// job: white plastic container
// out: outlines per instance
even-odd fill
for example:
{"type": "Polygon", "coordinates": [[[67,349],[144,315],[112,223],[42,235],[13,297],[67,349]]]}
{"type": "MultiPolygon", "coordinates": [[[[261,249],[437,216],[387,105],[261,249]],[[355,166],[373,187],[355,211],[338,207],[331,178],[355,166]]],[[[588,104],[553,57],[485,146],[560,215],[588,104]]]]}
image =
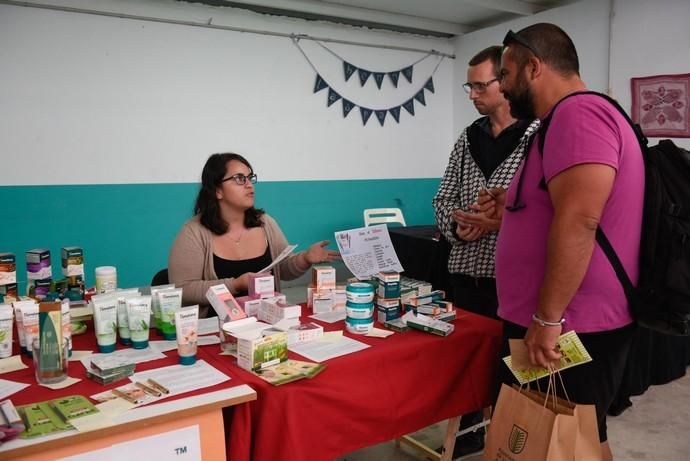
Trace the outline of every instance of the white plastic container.
{"type": "Polygon", "coordinates": [[[96,289],[97,293],[106,293],[111,292],[116,290],[117,286],[117,272],[116,267],[112,266],[102,266],[95,269],[96,283],[96,289]]]}
{"type": "Polygon", "coordinates": [[[355,334],[366,334],[370,332],[373,328],[374,322],[373,318],[365,319],[358,319],[346,318],[345,321],[346,330],[350,333],[355,334]]]}
{"type": "Polygon", "coordinates": [[[347,318],[354,319],[365,319],[372,318],[374,314],[374,303],[363,304],[359,304],[348,302],[346,305],[346,314],[347,318]]]}
{"type": "Polygon", "coordinates": [[[352,303],[363,304],[367,304],[373,302],[374,296],[374,286],[371,284],[363,282],[355,282],[347,285],[346,290],[346,297],[348,302],[352,303]]]}

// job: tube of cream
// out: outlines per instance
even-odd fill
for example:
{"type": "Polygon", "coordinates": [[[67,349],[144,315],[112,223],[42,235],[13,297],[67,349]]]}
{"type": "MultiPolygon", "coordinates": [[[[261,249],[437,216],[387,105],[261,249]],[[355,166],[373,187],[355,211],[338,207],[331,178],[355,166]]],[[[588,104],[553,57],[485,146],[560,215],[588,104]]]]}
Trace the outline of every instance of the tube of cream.
{"type": "Polygon", "coordinates": [[[150,293],[152,298],[152,302],[151,306],[154,319],[155,327],[158,333],[162,335],[161,312],[158,302],[157,292],[164,290],[174,289],[175,288],[174,284],[166,284],[168,285],[151,286],[150,293]]]}
{"type": "Polygon", "coordinates": [[[72,354],[71,329],[70,303],[69,299],[63,299],[61,305],[62,337],[63,343],[66,343],[69,356],[73,355],[72,354]]]}
{"type": "Polygon", "coordinates": [[[13,309],[11,305],[2,304],[0,307],[0,358],[6,358],[12,356],[13,321],[13,309]]]}
{"type": "Polygon", "coordinates": [[[121,345],[131,346],[132,342],[129,327],[126,304],[126,299],[139,296],[142,294],[136,289],[129,289],[125,290],[117,290],[111,293],[115,298],[116,296],[118,302],[117,306],[118,330],[121,345]]]}
{"type": "Polygon", "coordinates": [[[93,308],[94,324],[98,346],[101,353],[109,353],[115,350],[115,346],[117,334],[117,297],[97,295],[91,298],[93,308]]]}
{"type": "Polygon", "coordinates": [[[149,337],[149,325],[151,314],[151,296],[143,296],[126,299],[128,320],[132,343],[134,349],[144,349],[148,347],[149,337]]]}
{"type": "Polygon", "coordinates": [[[180,310],[182,303],[182,288],[176,288],[174,289],[158,291],[156,294],[160,311],[160,316],[162,332],[165,340],[174,340],[176,337],[175,318],[175,312],[180,310]]]}
{"type": "Polygon", "coordinates": [[[13,305],[15,312],[16,321],[17,325],[17,330],[19,339],[20,347],[21,352],[27,353],[27,348],[25,340],[23,325],[23,318],[21,310],[22,306],[29,304],[34,304],[34,301],[14,301],[13,305]]]}
{"type": "Polygon", "coordinates": [[[33,342],[35,338],[38,338],[39,332],[39,305],[33,302],[29,302],[21,307],[22,317],[22,322],[25,339],[26,349],[28,355],[33,357],[33,342]]]}
{"type": "Polygon", "coordinates": [[[177,311],[174,313],[177,341],[178,347],[179,363],[183,365],[193,365],[196,361],[199,306],[195,305],[177,311]]]}

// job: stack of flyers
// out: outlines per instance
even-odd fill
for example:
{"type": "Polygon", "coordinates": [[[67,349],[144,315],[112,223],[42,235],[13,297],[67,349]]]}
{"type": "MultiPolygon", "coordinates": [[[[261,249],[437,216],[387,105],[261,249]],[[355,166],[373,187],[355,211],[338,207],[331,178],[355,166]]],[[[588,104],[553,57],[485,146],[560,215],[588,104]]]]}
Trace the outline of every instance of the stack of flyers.
{"type": "Polygon", "coordinates": [[[134,373],[135,367],[135,363],[126,358],[117,356],[98,356],[91,358],[90,367],[86,369],[86,373],[87,377],[103,385],[110,384],[130,376],[134,373]]]}
{"type": "Polygon", "coordinates": [[[138,383],[131,383],[113,389],[90,396],[91,399],[100,403],[112,400],[117,398],[121,398],[137,406],[139,406],[151,403],[166,397],[168,396],[160,393],[157,396],[150,392],[145,391],[147,386],[142,386],[138,383]]]}
{"type": "Polygon", "coordinates": [[[73,428],[70,421],[80,417],[98,413],[99,411],[95,406],[84,397],[80,395],[73,395],[54,400],[36,403],[17,407],[17,411],[26,424],[26,429],[19,437],[23,439],[31,438],[71,429],[73,428]]]}
{"type": "Polygon", "coordinates": [[[323,370],[326,366],[316,363],[293,360],[290,359],[279,364],[264,368],[253,373],[266,381],[274,385],[279,385],[305,378],[311,379],[323,370]]]}

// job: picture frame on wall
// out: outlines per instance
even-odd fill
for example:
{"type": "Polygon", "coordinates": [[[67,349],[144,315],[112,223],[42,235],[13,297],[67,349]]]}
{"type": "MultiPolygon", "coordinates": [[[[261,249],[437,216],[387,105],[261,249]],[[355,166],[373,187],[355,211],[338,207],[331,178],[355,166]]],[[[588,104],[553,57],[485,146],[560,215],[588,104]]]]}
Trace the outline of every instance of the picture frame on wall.
{"type": "Polygon", "coordinates": [[[631,113],[633,121],[641,126],[644,133],[647,137],[670,137],[675,138],[690,137],[690,73],[686,74],[648,76],[631,79],[632,103],[631,113]]]}

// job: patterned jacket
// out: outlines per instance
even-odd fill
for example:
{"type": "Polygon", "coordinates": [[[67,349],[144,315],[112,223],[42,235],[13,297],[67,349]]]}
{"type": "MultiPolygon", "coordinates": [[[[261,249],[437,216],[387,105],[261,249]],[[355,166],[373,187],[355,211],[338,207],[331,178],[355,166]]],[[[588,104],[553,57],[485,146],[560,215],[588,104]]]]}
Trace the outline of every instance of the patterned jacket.
{"type": "Polygon", "coordinates": [[[496,169],[487,181],[471,154],[467,127],[463,132],[456,143],[452,152],[439,189],[432,202],[438,227],[445,237],[452,245],[448,263],[449,272],[455,274],[463,274],[475,277],[495,278],[495,255],[497,232],[488,232],[475,241],[468,242],[457,238],[456,225],[452,215],[453,210],[459,209],[466,210],[474,202],[481,188],[501,187],[507,189],[523,158],[525,149],[532,134],[536,132],[539,126],[539,120],[535,120],[529,125],[516,148],[496,169]]]}

